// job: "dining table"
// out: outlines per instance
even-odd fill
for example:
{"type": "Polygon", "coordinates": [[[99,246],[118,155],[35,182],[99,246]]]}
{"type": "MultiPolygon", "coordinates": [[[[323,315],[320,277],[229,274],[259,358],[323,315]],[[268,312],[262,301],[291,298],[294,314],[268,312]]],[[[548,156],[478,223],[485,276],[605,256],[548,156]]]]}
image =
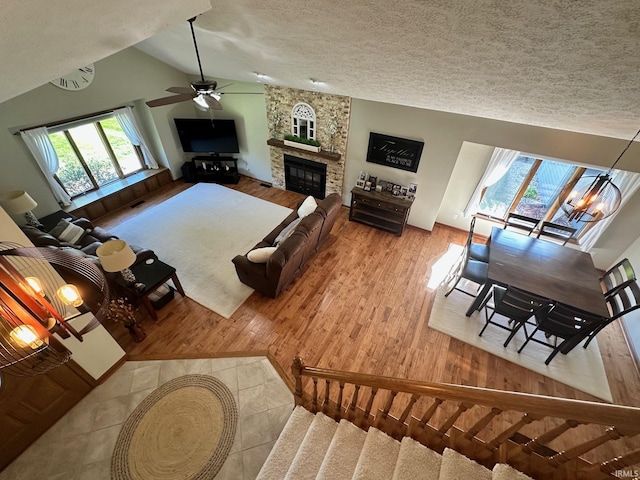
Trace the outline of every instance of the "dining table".
{"type": "Polygon", "coordinates": [[[470,316],[479,309],[494,284],[506,287],[511,286],[575,308],[607,318],[610,316],[600,284],[600,274],[594,265],[590,254],[568,246],[564,246],[551,241],[525,235],[516,231],[493,227],[488,242],[489,248],[488,279],[466,312],[466,316],[470,316]]]}

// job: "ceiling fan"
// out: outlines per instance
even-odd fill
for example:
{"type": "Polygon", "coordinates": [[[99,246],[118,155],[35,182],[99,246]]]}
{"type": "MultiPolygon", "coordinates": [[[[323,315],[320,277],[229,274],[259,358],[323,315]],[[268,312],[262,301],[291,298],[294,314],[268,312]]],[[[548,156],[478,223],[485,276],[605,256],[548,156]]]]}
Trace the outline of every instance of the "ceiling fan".
{"type": "Polygon", "coordinates": [[[177,95],[155,99],[145,103],[150,107],[162,106],[189,100],[193,100],[198,108],[202,110],[222,110],[223,108],[219,100],[223,94],[261,94],[258,92],[220,92],[221,89],[229,86],[230,84],[217,88],[217,82],[213,81],[205,80],[202,68],[197,44],[193,24],[197,17],[188,19],[190,26],[200,73],[200,80],[191,82],[191,87],[169,87],[166,91],[177,95]]]}

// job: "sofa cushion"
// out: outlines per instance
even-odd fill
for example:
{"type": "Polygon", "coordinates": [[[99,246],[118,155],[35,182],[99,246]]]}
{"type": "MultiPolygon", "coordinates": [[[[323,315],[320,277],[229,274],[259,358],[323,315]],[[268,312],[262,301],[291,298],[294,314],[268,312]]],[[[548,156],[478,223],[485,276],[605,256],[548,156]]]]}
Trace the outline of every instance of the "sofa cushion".
{"type": "Polygon", "coordinates": [[[60,241],[55,237],[35,227],[26,225],[20,227],[21,229],[32,243],[37,247],[51,246],[58,247],[60,246],[60,241]]]}
{"type": "Polygon", "coordinates": [[[248,260],[254,263],[266,263],[272,255],[276,250],[278,248],[271,246],[268,247],[256,248],[248,252],[247,256],[248,260]]]}
{"type": "Polygon", "coordinates": [[[313,212],[314,212],[317,206],[317,202],[313,196],[308,196],[297,209],[298,217],[303,218],[313,212]]]}
{"type": "Polygon", "coordinates": [[[55,227],[49,233],[62,242],[65,242],[70,244],[77,245],[86,233],[85,229],[77,225],[71,223],[65,219],[61,219],[55,227]]]}
{"type": "Polygon", "coordinates": [[[297,218],[284,228],[278,235],[274,241],[274,246],[278,247],[278,245],[292,234],[302,219],[301,218],[297,218]]]}

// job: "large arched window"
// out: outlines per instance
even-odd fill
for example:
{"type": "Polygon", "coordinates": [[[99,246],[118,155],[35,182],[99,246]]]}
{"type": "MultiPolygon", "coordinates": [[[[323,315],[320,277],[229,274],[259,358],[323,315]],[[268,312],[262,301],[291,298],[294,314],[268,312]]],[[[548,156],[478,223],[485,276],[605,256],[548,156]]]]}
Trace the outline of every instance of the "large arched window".
{"type": "Polygon", "coordinates": [[[301,138],[316,139],[316,116],[315,112],[311,106],[305,103],[297,103],[292,110],[292,134],[301,138]]]}

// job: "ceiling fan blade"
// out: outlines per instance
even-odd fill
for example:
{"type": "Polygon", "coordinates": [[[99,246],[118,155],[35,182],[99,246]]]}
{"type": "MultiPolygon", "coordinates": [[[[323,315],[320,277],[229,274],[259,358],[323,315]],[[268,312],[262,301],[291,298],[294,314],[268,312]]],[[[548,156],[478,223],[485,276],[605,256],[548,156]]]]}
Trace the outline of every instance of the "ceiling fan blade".
{"type": "Polygon", "coordinates": [[[223,86],[218,87],[216,90],[219,90],[227,87],[232,85],[234,83],[230,83],[228,84],[227,84],[223,86]]]}
{"type": "Polygon", "coordinates": [[[167,105],[177,103],[184,101],[190,100],[195,96],[192,94],[183,94],[181,95],[176,95],[168,97],[165,97],[146,102],[149,107],[153,107],[167,105]]]}
{"type": "Polygon", "coordinates": [[[264,95],[264,93],[260,92],[218,92],[217,90],[217,93],[221,95],[232,94],[243,94],[241,95],[253,94],[264,95]]]}
{"type": "Polygon", "coordinates": [[[171,87],[165,90],[167,91],[167,92],[179,94],[191,94],[194,92],[193,88],[189,87],[171,87]]]}
{"type": "Polygon", "coordinates": [[[216,110],[223,110],[223,108],[219,101],[214,98],[211,96],[207,95],[203,95],[202,97],[209,107],[210,108],[216,110]]]}

